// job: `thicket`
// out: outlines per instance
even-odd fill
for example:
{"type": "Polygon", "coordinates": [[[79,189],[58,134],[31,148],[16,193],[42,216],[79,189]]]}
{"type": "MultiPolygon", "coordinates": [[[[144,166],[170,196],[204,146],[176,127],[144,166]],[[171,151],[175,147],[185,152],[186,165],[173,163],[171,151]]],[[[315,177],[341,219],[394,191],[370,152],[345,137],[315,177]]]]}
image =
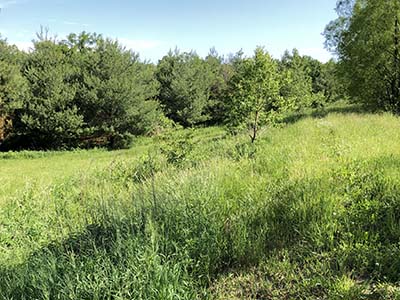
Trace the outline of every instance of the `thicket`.
{"type": "Polygon", "coordinates": [[[324,64],[310,57],[301,56],[295,49],[291,55],[288,51],[280,60],[272,58],[265,50],[258,48],[253,57],[245,57],[241,52],[225,58],[212,49],[204,59],[194,52],[183,53],[178,50],[171,51],[156,64],[141,60],[137,54],[125,48],[117,41],[91,33],[72,34],[61,40],[50,37],[45,30],[38,34],[30,53],[21,52],[14,46],[8,45],[6,40],[0,40],[0,149],[5,150],[28,149],[64,149],[98,147],[121,148],[129,146],[133,136],[157,133],[174,123],[187,127],[214,124],[229,124],[231,128],[253,130],[268,123],[266,118],[253,118],[252,112],[257,111],[259,115],[278,115],[283,111],[300,109],[338,99],[334,74],[335,62],[324,64]],[[261,82],[275,85],[273,98],[266,89],[256,86],[261,82]]]}

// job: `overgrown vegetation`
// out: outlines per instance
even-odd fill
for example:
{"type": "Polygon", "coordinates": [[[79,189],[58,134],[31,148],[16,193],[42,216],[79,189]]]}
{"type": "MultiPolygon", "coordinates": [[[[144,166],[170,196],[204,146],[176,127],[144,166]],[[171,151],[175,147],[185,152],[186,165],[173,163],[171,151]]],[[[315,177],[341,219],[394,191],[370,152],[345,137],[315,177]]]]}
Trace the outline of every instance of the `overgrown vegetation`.
{"type": "Polygon", "coordinates": [[[313,118],[309,117],[294,124],[261,132],[258,140],[252,146],[246,134],[228,137],[220,128],[173,132],[162,137],[148,138],[130,150],[112,152],[96,151],[69,153],[50,153],[42,158],[21,153],[2,158],[2,163],[32,165],[45,162],[54,168],[42,172],[57,172],[57,162],[67,159],[71,168],[69,177],[51,184],[40,181],[42,174],[30,175],[27,186],[4,196],[1,205],[0,298],[5,299],[314,299],[398,299],[400,292],[398,284],[400,223],[399,164],[398,120],[390,115],[336,114],[313,118]],[[91,169],[74,174],[86,159],[96,161],[91,169]]]}
{"type": "Polygon", "coordinates": [[[296,51],[286,51],[280,59],[273,58],[263,47],[257,47],[252,57],[245,57],[241,51],[228,57],[221,56],[213,48],[205,59],[193,52],[171,51],[156,64],[141,60],[137,54],[124,48],[119,42],[93,33],[71,34],[62,40],[50,37],[46,29],[39,33],[31,52],[22,52],[0,39],[0,150],[11,150],[0,154],[0,299],[27,299],[306,299],[400,299],[400,127],[397,115],[400,111],[400,5],[397,1],[339,0],[337,4],[338,18],[325,27],[326,45],[337,54],[337,60],[322,63],[296,51]],[[374,110],[387,110],[391,113],[368,114],[365,104],[374,110]]]}

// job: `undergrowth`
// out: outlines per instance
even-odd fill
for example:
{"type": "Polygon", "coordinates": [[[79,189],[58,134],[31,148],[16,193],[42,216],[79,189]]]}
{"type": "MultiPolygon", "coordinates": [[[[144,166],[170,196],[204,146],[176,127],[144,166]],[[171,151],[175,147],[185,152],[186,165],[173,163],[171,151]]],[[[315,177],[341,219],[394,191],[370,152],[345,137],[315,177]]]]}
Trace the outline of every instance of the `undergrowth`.
{"type": "Polygon", "coordinates": [[[381,147],[373,145],[368,153],[364,151],[371,141],[376,143],[397,130],[397,120],[389,116],[332,115],[322,119],[307,119],[286,127],[270,130],[254,145],[250,145],[245,136],[230,137],[215,131],[184,132],[160,139],[137,157],[113,159],[108,165],[86,175],[72,176],[67,180],[44,188],[32,184],[10,198],[0,209],[0,299],[400,299],[399,273],[400,267],[400,201],[399,174],[394,166],[399,162],[398,141],[392,141],[381,147]]]}

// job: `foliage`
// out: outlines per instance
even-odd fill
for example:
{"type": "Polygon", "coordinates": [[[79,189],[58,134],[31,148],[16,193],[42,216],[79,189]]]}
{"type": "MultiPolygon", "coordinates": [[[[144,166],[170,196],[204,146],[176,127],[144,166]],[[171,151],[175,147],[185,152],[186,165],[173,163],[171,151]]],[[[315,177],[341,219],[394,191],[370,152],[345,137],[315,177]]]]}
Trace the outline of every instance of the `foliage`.
{"type": "Polygon", "coordinates": [[[400,23],[399,18],[400,6],[398,1],[370,0],[338,1],[337,6],[338,18],[327,26],[325,31],[326,45],[337,53],[339,60],[340,73],[344,80],[348,82],[347,88],[350,96],[355,100],[399,113],[400,93],[400,74],[399,70],[400,52],[400,23]]]}
{"type": "Polygon", "coordinates": [[[23,74],[28,83],[29,94],[14,113],[14,131],[9,143],[8,148],[34,148],[38,149],[104,146],[112,148],[122,148],[129,147],[133,136],[146,134],[153,132],[162,115],[155,98],[158,91],[158,85],[154,77],[154,66],[141,62],[136,54],[126,50],[115,41],[84,32],[80,35],[70,34],[65,41],[50,39],[45,35],[35,42],[33,52],[26,56],[23,66],[23,74]]]}
{"type": "Polygon", "coordinates": [[[280,61],[280,69],[283,77],[283,81],[281,93],[284,97],[291,99],[294,104],[295,109],[308,108],[310,105],[315,108],[323,106],[327,103],[331,103],[342,99],[346,99],[346,94],[344,90],[345,82],[339,81],[339,75],[337,71],[337,63],[332,59],[325,63],[323,63],[309,56],[301,56],[296,48],[292,52],[286,51],[280,61]]]}
{"type": "Polygon", "coordinates": [[[302,108],[309,107],[313,102],[313,86],[312,77],[308,75],[310,71],[304,59],[300,55],[298,51],[294,49],[291,55],[287,50],[281,60],[282,75],[281,92],[280,90],[281,95],[290,105],[292,110],[299,110],[302,108]]]}
{"type": "Polygon", "coordinates": [[[84,123],[84,119],[77,106],[74,101],[77,89],[76,85],[69,83],[75,71],[72,65],[68,61],[68,49],[49,40],[44,40],[35,42],[35,51],[27,57],[23,68],[23,72],[29,86],[29,98],[15,114],[15,138],[17,138],[19,143],[24,143],[23,147],[40,148],[61,148],[71,144],[76,145],[77,140],[83,129],[84,123]]]}
{"type": "Polygon", "coordinates": [[[157,67],[156,77],[160,84],[160,90],[159,99],[165,110],[167,116],[184,126],[192,126],[208,120],[207,109],[209,105],[210,92],[215,76],[206,62],[193,52],[187,53],[180,53],[178,49],[174,52],[170,51],[167,56],[165,56],[160,61],[157,67]]]}
{"type": "Polygon", "coordinates": [[[150,133],[161,116],[157,103],[154,99],[158,91],[158,85],[154,78],[154,66],[140,62],[137,54],[126,50],[116,41],[105,39],[95,34],[82,33],[78,37],[72,33],[64,43],[68,45],[70,60],[77,70],[72,81],[78,86],[75,101],[84,117],[86,132],[81,138],[89,144],[99,138],[106,137],[105,143],[114,148],[129,146],[130,136],[150,133]]]}
{"type": "Polygon", "coordinates": [[[207,113],[209,116],[208,124],[222,124],[226,118],[228,113],[226,107],[228,99],[229,93],[229,83],[233,76],[235,71],[234,59],[240,59],[234,57],[228,61],[224,59],[224,57],[219,56],[214,47],[210,52],[205,59],[205,61],[212,73],[213,80],[211,85],[210,90],[209,104],[207,109],[207,113]]]}
{"type": "Polygon", "coordinates": [[[69,34],[63,41],[51,36],[47,28],[42,28],[29,54],[18,51],[15,46],[8,46],[6,41],[1,41],[0,65],[2,80],[0,88],[0,130],[1,150],[35,149],[40,150],[102,147],[113,148],[129,148],[135,136],[160,134],[176,123],[188,127],[220,124],[228,121],[231,131],[243,128],[252,129],[252,140],[255,140],[259,128],[278,119],[283,111],[298,110],[308,105],[322,106],[325,101],[339,98],[333,62],[326,66],[309,57],[301,56],[295,50],[292,55],[287,52],[277,68],[277,61],[271,58],[266,59],[270,67],[265,67],[262,62],[251,65],[252,59],[245,58],[242,51],[226,57],[222,56],[213,48],[204,59],[193,52],[182,53],[178,50],[172,51],[155,65],[141,61],[136,53],[123,47],[119,42],[94,33],[69,34]],[[263,85],[259,91],[252,83],[263,85]],[[248,73],[255,78],[247,79],[248,73]],[[275,92],[279,84],[279,93],[275,92]]]}
{"type": "Polygon", "coordinates": [[[20,108],[27,96],[27,87],[26,82],[22,76],[19,65],[23,55],[17,50],[15,46],[9,46],[5,40],[0,39],[0,144],[9,134],[11,130],[13,116],[16,109],[20,108]]]}
{"type": "Polygon", "coordinates": [[[346,90],[346,86],[347,84],[344,79],[340,77],[338,70],[338,64],[332,59],[327,62],[321,66],[321,73],[318,78],[319,86],[321,86],[322,91],[325,97],[327,102],[330,103],[348,98],[346,90]]]}
{"type": "Polygon", "coordinates": [[[161,152],[165,155],[168,163],[173,165],[180,166],[191,162],[193,157],[191,157],[192,152],[194,147],[193,138],[193,131],[188,131],[181,134],[174,134],[166,139],[164,136],[165,145],[161,148],[161,152]]]}
{"type": "Polygon", "coordinates": [[[228,123],[230,127],[239,127],[251,129],[251,142],[256,140],[258,131],[260,126],[268,122],[272,122],[276,116],[284,107],[282,99],[279,94],[280,86],[280,81],[277,64],[268,53],[261,48],[257,48],[253,58],[248,58],[244,60],[239,64],[237,72],[232,78],[231,82],[232,86],[228,111],[229,109],[228,123]]]}

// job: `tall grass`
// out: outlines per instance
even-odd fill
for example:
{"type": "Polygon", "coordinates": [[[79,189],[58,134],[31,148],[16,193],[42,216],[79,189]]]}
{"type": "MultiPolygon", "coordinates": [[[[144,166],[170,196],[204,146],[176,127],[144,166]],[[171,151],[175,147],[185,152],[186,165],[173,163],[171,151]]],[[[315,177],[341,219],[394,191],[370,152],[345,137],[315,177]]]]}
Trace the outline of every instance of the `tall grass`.
{"type": "MultiPolygon", "coordinates": [[[[116,159],[113,152],[104,154],[109,164],[100,164],[91,170],[43,185],[32,184],[10,196],[0,207],[0,299],[312,299],[399,299],[400,239],[399,136],[400,122],[390,115],[331,114],[322,118],[306,118],[286,126],[266,130],[256,145],[250,145],[246,136],[229,137],[219,128],[200,130],[194,133],[176,132],[169,137],[156,139],[139,152],[133,150],[116,159]]],[[[11,160],[17,165],[32,163],[28,158],[11,160]]],[[[69,158],[73,165],[73,159],[68,153],[44,159],[69,158]]],[[[75,156],[86,157],[90,160],[90,151],[75,156]]]]}

